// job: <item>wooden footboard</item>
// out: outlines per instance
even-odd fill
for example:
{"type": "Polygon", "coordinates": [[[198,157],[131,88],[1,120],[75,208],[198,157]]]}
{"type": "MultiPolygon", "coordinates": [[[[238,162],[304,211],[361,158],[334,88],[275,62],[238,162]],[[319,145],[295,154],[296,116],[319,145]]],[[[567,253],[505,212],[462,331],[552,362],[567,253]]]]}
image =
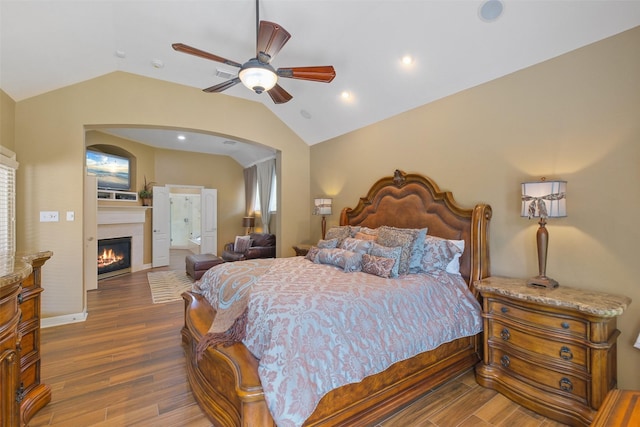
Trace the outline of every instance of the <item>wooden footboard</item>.
{"type": "MultiPolygon", "coordinates": [[[[380,420],[432,389],[473,367],[480,359],[479,335],[444,344],[432,351],[422,353],[412,358],[395,364],[383,372],[366,378],[361,382],[344,386],[332,391],[323,397],[315,411],[306,422],[304,426],[364,426],[380,420]]],[[[206,332],[215,312],[202,296],[187,291],[183,296],[185,303],[185,322],[182,333],[187,359],[188,377],[195,398],[215,426],[234,426],[270,427],[275,425],[267,408],[257,371],[258,362],[243,344],[238,343],[225,348],[208,348],[200,361],[196,360],[195,351],[198,341],[206,332]]]]}

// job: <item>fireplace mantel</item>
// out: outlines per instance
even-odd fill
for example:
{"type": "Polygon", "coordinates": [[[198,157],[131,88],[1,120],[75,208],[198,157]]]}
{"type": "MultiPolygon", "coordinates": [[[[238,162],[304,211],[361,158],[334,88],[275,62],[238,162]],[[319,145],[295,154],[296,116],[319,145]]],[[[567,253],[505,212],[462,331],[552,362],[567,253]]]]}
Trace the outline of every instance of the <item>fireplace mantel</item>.
{"type": "Polygon", "coordinates": [[[150,207],[136,206],[123,207],[117,206],[99,206],[97,216],[98,239],[116,238],[123,237],[132,237],[131,250],[131,271],[134,272],[145,269],[143,262],[144,230],[146,211],[150,207]]]}
{"type": "Polygon", "coordinates": [[[145,223],[146,210],[150,207],[138,206],[122,207],[118,206],[98,206],[97,223],[98,225],[113,224],[126,224],[145,223]]]}

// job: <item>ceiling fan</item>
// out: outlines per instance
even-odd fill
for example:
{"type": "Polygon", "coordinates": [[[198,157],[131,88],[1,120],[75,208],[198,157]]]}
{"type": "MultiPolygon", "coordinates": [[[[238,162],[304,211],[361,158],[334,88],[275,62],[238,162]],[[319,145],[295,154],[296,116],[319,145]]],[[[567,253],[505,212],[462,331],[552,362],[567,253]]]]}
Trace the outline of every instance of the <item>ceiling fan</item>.
{"type": "Polygon", "coordinates": [[[265,91],[269,94],[275,104],[287,103],[293,97],[277,83],[279,77],[306,80],[329,83],[333,80],[336,74],[333,66],[323,66],[291,67],[274,69],[270,62],[279,52],[291,36],[286,30],[276,23],[259,20],[259,9],[258,0],[256,0],[256,57],[250,59],[243,64],[209,53],[182,43],[171,44],[174,50],[240,68],[238,76],[232,79],[205,89],[204,92],[221,92],[241,82],[248,88],[259,94],[265,91]]]}

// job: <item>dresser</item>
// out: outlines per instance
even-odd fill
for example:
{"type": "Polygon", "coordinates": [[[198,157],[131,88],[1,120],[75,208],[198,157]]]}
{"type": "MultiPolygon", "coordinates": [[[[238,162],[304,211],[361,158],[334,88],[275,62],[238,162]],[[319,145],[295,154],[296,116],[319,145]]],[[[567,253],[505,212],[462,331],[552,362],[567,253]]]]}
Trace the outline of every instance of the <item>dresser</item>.
{"type": "Polygon", "coordinates": [[[484,346],[483,361],[476,366],[476,379],[480,385],[494,389],[516,402],[538,413],[566,424],[589,426],[610,389],[617,387],[616,342],[619,332],[615,321],[631,302],[629,297],[562,286],[552,289],[527,287],[525,280],[501,277],[491,277],[473,283],[482,296],[484,327],[484,346]]]}
{"type": "Polygon", "coordinates": [[[51,400],[50,388],[40,383],[40,320],[41,266],[52,256],[51,251],[0,259],[0,427],[25,426],[32,415],[51,400]]]}
{"type": "Polygon", "coordinates": [[[32,266],[32,272],[22,281],[22,290],[18,297],[21,319],[18,328],[20,335],[20,370],[21,423],[25,426],[36,412],[51,401],[51,390],[49,386],[41,383],[40,323],[41,319],[41,295],[43,291],[41,277],[42,267],[45,263],[52,256],[52,252],[45,252],[31,253],[20,256],[22,260],[32,266]]]}

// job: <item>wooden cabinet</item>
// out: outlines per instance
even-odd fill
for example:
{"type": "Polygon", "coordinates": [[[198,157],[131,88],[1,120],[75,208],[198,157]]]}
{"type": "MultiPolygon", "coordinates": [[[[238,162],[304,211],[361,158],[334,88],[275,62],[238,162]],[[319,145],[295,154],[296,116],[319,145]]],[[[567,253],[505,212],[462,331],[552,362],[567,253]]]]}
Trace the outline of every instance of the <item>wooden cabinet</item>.
{"type": "Polygon", "coordinates": [[[30,265],[22,262],[17,262],[13,259],[0,259],[0,427],[7,427],[20,426],[20,335],[18,329],[21,315],[18,300],[21,290],[22,280],[32,272],[30,265]]]}
{"type": "Polygon", "coordinates": [[[21,420],[23,425],[27,424],[34,414],[51,401],[51,390],[48,385],[40,384],[41,369],[40,338],[41,304],[41,294],[43,290],[41,284],[41,270],[43,265],[51,256],[50,251],[26,256],[22,258],[32,266],[32,273],[23,280],[21,292],[19,296],[19,306],[22,316],[18,329],[21,337],[20,346],[20,376],[21,386],[20,390],[21,396],[21,420]]]}
{"type": "Polygon", "coordinates": [[[474,283],[483,298],[484,337],[483,361],[476,368],[476,377],[479,384],[497,390],[514,401],[536,412],[569,425],[589,425],[610,389],[615,388],[617,383],[616,342],[619,332],[616,328],[616,317],[621,314],[632,301],[627,297],[563,286],[553,289],[528,288],[524,280],[508,278],[491,277],[474,283]]]}
{"type": "Polygon", "coordinates": [[[50,252],[35,254],[0,260],[0,427],[12,427],[25,426],[35,412],[48,403],[51,398],[50,388],[40,383],[40,315],[41,267],[51,256],[50,252]]]}

